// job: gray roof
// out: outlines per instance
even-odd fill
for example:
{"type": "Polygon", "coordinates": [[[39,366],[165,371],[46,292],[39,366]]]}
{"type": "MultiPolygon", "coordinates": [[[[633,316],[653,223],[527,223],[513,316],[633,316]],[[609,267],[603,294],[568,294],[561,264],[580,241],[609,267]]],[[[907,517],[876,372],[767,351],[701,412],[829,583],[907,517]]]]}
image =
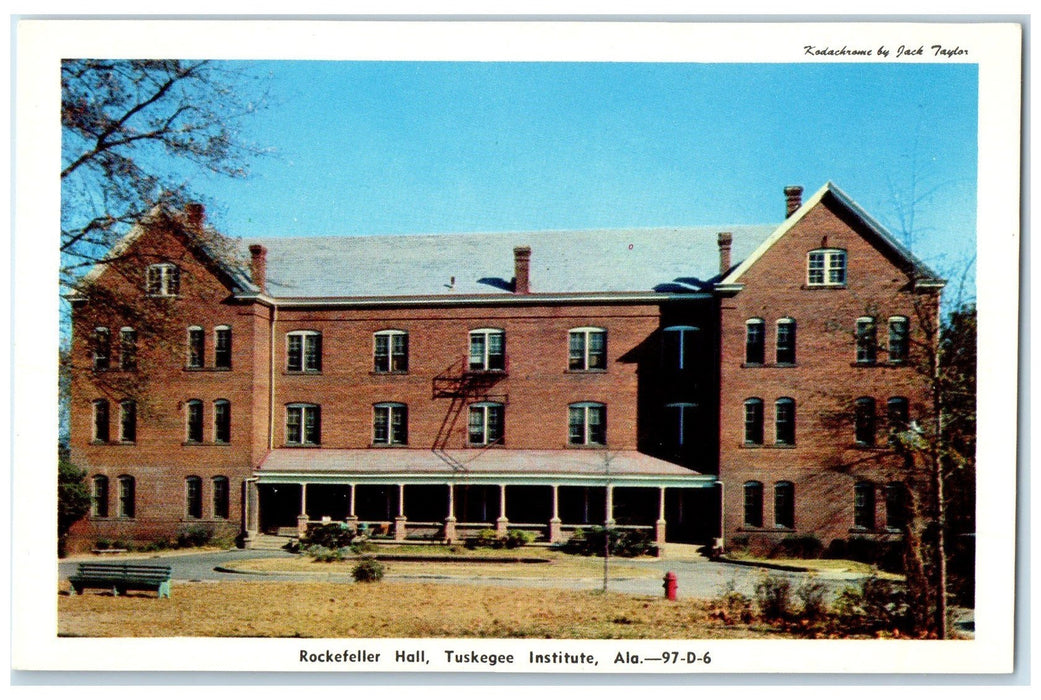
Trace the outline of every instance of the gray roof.
{"type": "Polygon", "coordinates": [[[242,241],[242,248],[259,243],[267,249],[267,293],[274,297],[366,297],[497,294],[511,294],[514,274],[514,246],[531,247],[530,290],[535,293],[658,292],[701,292],[706,282],[719,279],[718,232],[733,233],[732,258],[734,266],[751,253],[778,227],[774,225],[748,226],[678,227],[530,232],[332,237],[252,238],[242,241]]]}

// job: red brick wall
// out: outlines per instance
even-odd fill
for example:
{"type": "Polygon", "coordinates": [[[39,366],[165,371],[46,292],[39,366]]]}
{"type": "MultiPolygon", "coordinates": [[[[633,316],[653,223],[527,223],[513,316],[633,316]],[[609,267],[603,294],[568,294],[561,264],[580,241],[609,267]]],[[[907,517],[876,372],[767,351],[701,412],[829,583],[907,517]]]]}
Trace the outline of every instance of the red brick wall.
{"type": "Polygon", "coordinates": [[[815,533],[826,546],[830,540],[863,533],[853,530],[854,483],[862,480],[876,483],[876,532],[885,531],[885,483],[897,477],[903,460],[886,449],[886,400],[900,395],[909,398],[911,419],[924,413],[928,387],[918,367],[922,358],[912,341],[913,357],[904,366],[887,365],[885,350],[879,350],[879,362],[873,366],[856,365],[854,331],[857,317],[875,316],[879,343],[885,348],[889,316],[902,315],[909,317],[916,342],[923,343],[921,316],[929,323],[937,298],[909,291],[907,277],[891,254],[865,237],[865,231],[837,207],[823,203],[809,212],[738,280],[745,288],[721,304],[720,474],[725,486],[726,536],[775,541],[789,534],[815,533]],[[824,247],[847,250],[847,284],[841,288],[812,288],[807,285],[807,252],[824,247]],[[852,419],[854,400],[865,395],[876,400],[877,449],[856,448],[852,419]],[[773,365],[777,319],[791,317],[797,321],[797,365],[789,368],[773,365]],[[796,443],[794,447],[774,447],[775,400],[784,396],[796,400],[796,443]],[[795,531],[774,529],[773,486],[781,480],[795,483],[795,531]],[[757,317],[766,320],[766,364],[761,367],[745,367],[745,321],[757,317]],[[764,446],[744,446],[744,401],[755,396],[764,402],[764,446]],[[763,528],[744,527],[743,484],[751,479],[763,482],[763,528]]]}

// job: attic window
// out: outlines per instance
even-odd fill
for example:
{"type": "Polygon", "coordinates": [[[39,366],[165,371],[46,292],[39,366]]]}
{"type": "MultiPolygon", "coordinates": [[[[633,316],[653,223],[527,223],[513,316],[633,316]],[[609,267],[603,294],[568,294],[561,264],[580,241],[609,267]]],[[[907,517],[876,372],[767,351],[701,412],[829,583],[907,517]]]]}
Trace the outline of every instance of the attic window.
{"type": "Polygon", "coordinates": [[[180,270],[174,263],[159,263],[150,265],[147,269],[146,280],[146,289],[148,294],[152,296],[177,296],[179,292],[180,270]]]}
{"type": "Polygon", "coordinates": [[[808,253],[807,280],[809,286],[841,286],[846,284],[846,251],[839,249],[818,249],[808,253]]]}

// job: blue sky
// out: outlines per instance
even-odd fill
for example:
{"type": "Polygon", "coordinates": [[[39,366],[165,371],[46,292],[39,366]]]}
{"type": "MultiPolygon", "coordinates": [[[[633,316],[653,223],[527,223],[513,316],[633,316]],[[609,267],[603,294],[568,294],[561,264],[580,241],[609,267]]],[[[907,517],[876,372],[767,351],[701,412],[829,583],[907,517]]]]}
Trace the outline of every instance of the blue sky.
{"type": "Polygon", "coordinates": [[[231,236],[355,235],[780,222],[783,217],[783,186],[800,183],[811,193],[830,179],[895,232],[902,228],[895,204],[909,199],[914,188],[934,193],[915,208],[915,251],[945,275],[975,250],[977,70],[970,64],[782,64],[315,62],[274,61],[240,64],[269,94],[270,107],[247,120],[243,138],[272,151],[254,163],[249,180],[196,179],[195,188],[211,205],[210,221],[231,236]]]}

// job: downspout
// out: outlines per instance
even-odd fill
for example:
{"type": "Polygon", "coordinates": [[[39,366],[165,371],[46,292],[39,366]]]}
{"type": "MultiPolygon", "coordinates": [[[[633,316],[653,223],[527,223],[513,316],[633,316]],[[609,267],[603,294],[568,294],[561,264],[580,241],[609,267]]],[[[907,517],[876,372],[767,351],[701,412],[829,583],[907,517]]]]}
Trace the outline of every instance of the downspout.
{"type": "Polygon", "coordinates": [[[722,554],[725,548],[725,486],[723,480],[718,480],[714,483],[719,486],[720,494],[719,539],[715,548],[718,553],[722,554]]]}
{"type": "Polygon", "coordinates": [[[274,358],[275,344],[274,331],[277,318],[277,306],[272,303],[269,321],[269,386],[268,409],[268,449],[270,453],[274,448],[274,423],[275,371],[274,358]]]}

